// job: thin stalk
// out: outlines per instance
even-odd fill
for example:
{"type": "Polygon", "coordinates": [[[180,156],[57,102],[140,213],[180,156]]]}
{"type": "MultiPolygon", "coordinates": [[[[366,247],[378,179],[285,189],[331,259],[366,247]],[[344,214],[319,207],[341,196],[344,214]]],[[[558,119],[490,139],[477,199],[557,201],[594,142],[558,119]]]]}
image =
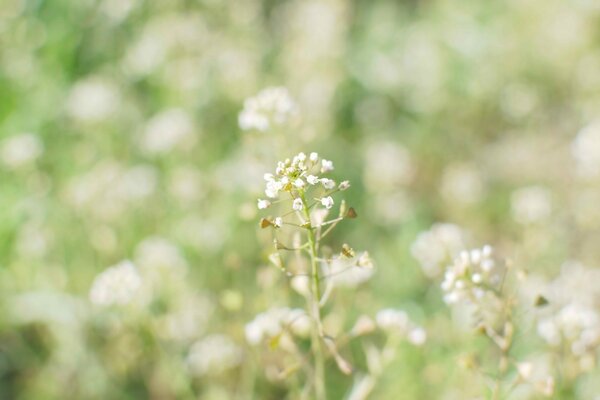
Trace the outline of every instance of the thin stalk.
{"type": "MultiPolygon", "coordinates": [[[[310,225],[307,229],[308,235],[309,251],[311,262],[311,293],[309,306],[311,315],[312,330],[312,350],[315,362],[314,371],[314,380],[315,396],[316,400],[326,400],[325,377],[325,358],[321,341],[322,334],[320,310],[320,281],[318,265],[317,242],[316,243],[314,228],[310,225]]],[[[307,221],[310,222],[310,212],[303,192],[299,193],[303,203],[304,213],[307,221]]]]}

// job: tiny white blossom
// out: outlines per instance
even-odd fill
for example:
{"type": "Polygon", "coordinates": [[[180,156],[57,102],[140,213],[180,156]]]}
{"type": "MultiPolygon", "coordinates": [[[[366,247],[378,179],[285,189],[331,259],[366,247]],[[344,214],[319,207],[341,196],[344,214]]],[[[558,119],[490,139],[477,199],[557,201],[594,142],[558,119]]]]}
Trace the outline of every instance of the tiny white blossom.
{"type": "Polygon", "coordinates": [[[287,89],[282,87],[265,88],[254,97],[245,100],[243,109],[239,116],[239,125],[242,130],[256,130],[262,132],[268,131],[270,128],[284,125],[292,120],[298,113],[297,106],[295,102],[291,97],[287,89]]]}
{"type": "Polygon", "coordinates": [[[350,186],[350,182],[348,180],[344,180],[346,181],[341,182],[338,187],[341,191],[347,190],[350,186]]]}
{"type": "Polygon", "coordinates": [[[314,162],[313,163],[317,162],[318,158],[318,153],[314,152],[311,152],[309,157],[310,161],[314,162]]]}
{"type": "Polygon", "coordinates": [[[129,261],[123,261],[118,264],[109,268],[98,275],[94,281],[89,295],[92,303],[103,306],[118,305],[123,305],[132,301],[135,295],[142,284],[141,278],[135,266],[129,261]]]}
{"type": "Polygon", "coordinates": [[[303,208],[303,203],[301,199],[299,198],[295,198],[297,199],[294,199],[292,207],[295,211],[301,211],[303,208]]]}
{"type": "Polygon", "coordinates": [[[328,172],[334,170],[333,162],[329,160],[323,159],[322,161],[321,172],[323,173],[328,172]]]}
{"type": "Polygon", "coordinates": [[[333,198],[330,196],[326,196],[328,197],[321,198],[321,200],[320,201],[323,206],[328,209],[331,209],[334,204],[333,198]]]}
{"type": "Polygon", "coordinates": [[[305,184],[304,182],[300,177],[293,182],[293,185],[297,188],[301,188],[305,186],[305,184]]]}
{"type": "Polygon", "coordinates": [[[227,336],[219,334],[214,334],[198,341],[193,344],[187,359],[187,363],[192,373],[197,376],[201,376],[211,374],[219,374],[238,365],[242,362],[242,350],[235,343],[232,339],[227,336]]]}
{"type": "Polygon", "coordinates": [[[273,222],[273,225],[277,228],[281,228],[283,222],[281,217],[276,217],[273,222]]]}
{"type": "Polygon", "coordinates": [[[271,204],[271,202],[267,200],[262,199],[258,199],[257,204],[258,209],[264,209],[268,208],[271,204]]]}
{"type": "Polygon", "coordinates": [[[319,178],[316,176],[312,175],[308,175],[306,178],[307,182],[311,185],[314,185],[318,183],[319,182],[319,178]]]}
{"type": "Polygon", "coordinates": [[[323,177],[320,181],[324,188],[330,190],[334,188],[336,184],[332,179],[324,178],[323,177]]]}

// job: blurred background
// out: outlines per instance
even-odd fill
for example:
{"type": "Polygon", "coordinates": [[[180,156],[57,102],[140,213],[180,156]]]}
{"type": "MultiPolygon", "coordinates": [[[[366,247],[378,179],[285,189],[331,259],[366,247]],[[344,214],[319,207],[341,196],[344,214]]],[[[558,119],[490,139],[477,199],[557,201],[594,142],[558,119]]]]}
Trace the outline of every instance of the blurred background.
{"type": "MultiPolygon", "coordinates": [[[[267,259],[270,236],[258,229],[257,197],[263,196],[263,173],[273,171],[277,160],[312,150],[335,162],[334,178],[353,184],[344,194],[360,218],[341,227],[333,243],[347,242],[368,250],[378,271],[358,292],[348,291],[338,299],[354,317],[386,307],[401,307],[428,330],[428,343],[421,348],[401,347],[399,358],[385,371],[372,397],[380,399],[462,399],[478,397],[479,378],[458,366],[457,360],[480,345],[445,307],[436,278],[451,249],[491,244],[532,276],[531,292],[574,268],[600,267],[600,3],[594,0],[419,1],[305,0],[1,0],[0,5],[0,399],[292,399],[287,384],[270,378],[244,339],[244,325],[273,304],[303,304],[288,291],[286,281],[267,259]],[[287,88],[299,111],[293,123],[264,132],[240,129],[238,118],[246,99],[271,86],[287,88]],[[144,278],[141,300],[121,307],[101,307],[89,298],[96,276],[124,260],[132,260],[144,278]]],[[[558,384],[564,398],[591,399],[600,392],[598,371],[595,366],[558,384]]],[[[344,398],[349,385],[332,364],[328,389],[332,398],[344,398]]],[[[515,346],[518,354],[536,354],[545,341],[539,338],[515,346]]]]}

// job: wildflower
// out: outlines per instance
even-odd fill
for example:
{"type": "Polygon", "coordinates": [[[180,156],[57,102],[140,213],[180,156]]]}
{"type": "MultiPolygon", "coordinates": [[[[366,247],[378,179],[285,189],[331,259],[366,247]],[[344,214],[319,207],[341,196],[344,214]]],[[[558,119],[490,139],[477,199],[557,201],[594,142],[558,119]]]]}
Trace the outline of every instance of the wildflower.
{"type": "Polygon", "coordinates": [[[292,208],[296,211],[301,211],[303,208],[303,203],[301,199],[299,198],[295,198],[297,199],[294,199],[292,208]]]}
{"type": "Polygon", "coordinates": [[[328,197],[321,198],[320,201],[322,205],[323,206],[327,209],[331,209],[333,207],[334,203],[333,198],[330,196],[326,196],[328,197]]]}
{"type": "Polygon", "coordinates": [[[0,159],[7,167],[15,168],[26,165],[31,163],[41,156],[44,149],[43,144],[36,134],[25,133],[18,135],[9,137],[2,142],[0,148],[0,159]]]}
{"type": "Polygon", "coordinates": [[[76,120],[84,122],[99,122],[109,118],[119,110],[120,94],[117,85],[113,82],[102,77],[96,76],[92,76],[77,82],[71,89],[66,102],[67,114],[76,120]]]}
{"type": "Polygon", "coordinates": [[[572,153],[577,163],[578,171],[581,176],[588,178],[594,177],[600,175],[600,120],[597,120],[582,129],[577,135],[571,146],[572,153]]]}
{"type": "Polygon", "coordinates": [[[303,337],[307,335],[310,328],[310,320],[308,315],[305,311],[301,309],[283,307],[281,308],[272,308],[264,312],[259,314],[249,323],[245,327],[246,340],[252,345],[256,345],[266,339],[274,338],[281,335],[286,332],[290,332],[296,335],[303,337]]]}
{"type": "Polygon", "coordinates": [[[307,182],[311,185],[314,185],[318,183],[319,182],[319,178],[316,176],[312,175],[308,175],[306,178],[307,182]]]}
{"type": "Polygon", "coordinates": [[[304,181],[300,178],[298,178],[293,182],[293,186],[299,189],[304,187],[305,185],[304,181]]]}
{"type": "Polygon", "coordinates": [[[318,159],[318,153],[314,152],[311,152],[309,158],[311,162],[316,163],[318,159]]]}
{"type": "Polygon", "coordinates": [[[282,87],[271,87],[263,90],[253,97],[248,99],[244,102],[244,108],[239,116],[239,125],[242,130],[256,130],[261,132],[265,132],[274,127],[281,126],[291,121],[298,113],[297,106],[287,89],[282,87]]]}
{"type": "Polygon", "coordinates": [[[528,187],[522,188],[514,192],[511,197],[511,205],[513,217],[516,221],[522,224],[541,222],[549,217],[551,212],[551,203],[550,194],[548,190],[540,186],[532,186],[528,187]]]}
{"type": "Polygon", "coordinates": [[[334,181],[331,179],[326,178],[322,178],[320,181],[324,188],[330,190],[334,188],[335,186],[335,181],[334,181]]]}
{"type": "Polygon", "coordinates": [[[334,170],[333,162],[325,159],[322,159],[322,163],[321,172],[324,173],[334,170]]]}
{"type": "Polygon", "coordinates": [[[194,343],[191,348],[187,360],[188,366],[193,374],[197,376],[201,376],[209,374],[219,374],[240,364],[242,360],[242,351],[230,337],[220,334],[213,334],[194,343]]]}
{"type": "Polygon", "coordinates": [[[264,209],[268,208],[271,204],[271,202],[267,200],[259,199],[257,201],[257,205],[258,209],[264,209]]]}
{"type": "Polygon", "coordinates": [[[379,328],[390,333],[396,334],[406,338],[413,345],[419,346],[425,343],[427,337],[427,333],[423,328],[416,325],[410,320],[407,314],[403,310],[389,309],[383,309],[378,312],[376,316],[376,323],[379,328]]]}
{"type": "Polygon", "coordinates": [[[281,228],[283,222],[281,217],[276,217],[273,222],[273,225],[277,228],[281,228]]]}
{"type": "Polygon", "coordinates": [[[419,262],[423,271],[428,277],[433,278],[437,276],[441,273],[445,263],[450,262],[460,251],[465,249],[466,235],[461,228],[453,224],[443,223],[439,223],[433,225],[428,231],[420,233],[411,246],[411,253],[419,262]]]}
{"type": "Polygon", "coordinates": [[[344,180],[346,181],[343,181],[339,184],[338,189],[342,191],[347,190],[350,186],[350,184],[348,180],[344,180]]]}
{"type": "Polygon", "coordinates": [[[493,293],[493,288],[498,286],[501,281],[501,275],[498,267],[492,257],[493,249],[487,245],[480,249],[476,249],[469,251],[463,251],[447,269],[441,287],[446,293],[444,300],[449,304],[458,302],[462,300],[472,303],[482,299],[486,292],[493,293]]]}
{"type": "Polygon", "coordinates": [[[329,262],[324,263],[324,268],[329,281],[333,286],[340,287],[354,287],[370,279],[374,272],[374,265],[367,252],[363,252],[358,255],[352,257],[340,256],[333,257],[329,262]]]}
{"type": "Polygon", "coordinates": [[[135,266],[129,261],[123,261],[118,264],[109,268],[97,276],[94,281],[90,293],[90,299],[92,303],[103,306],[118,305],[123,305],[132,301],[135,295],[142,285],[141,279],[135,266]]]}
{"type": "Polygon", "coordinates": [[[151,154],[164,154],[181,145],[193,139],[194,131],[194,124],[190,116],[184,110],[178,109],[169,109],[160,113],[149,120],[146,127],[142,140],[141,146],[147,152],[151,154]]]}

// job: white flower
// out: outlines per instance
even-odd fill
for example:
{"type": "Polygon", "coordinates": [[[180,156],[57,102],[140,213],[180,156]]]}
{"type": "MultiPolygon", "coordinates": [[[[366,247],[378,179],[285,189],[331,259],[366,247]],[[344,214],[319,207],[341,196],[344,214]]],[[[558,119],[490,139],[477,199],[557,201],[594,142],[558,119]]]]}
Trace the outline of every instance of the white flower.
{"type": "Polygon", "coordinates": [[[110,118],[115,112],[119,110],[120,96],[117,85],[113,82],[101,77],[95,76],[91,76],[77,82],[71,90],[65,103],[69,116],[77,120],[85,122],[98,122],[110,118]]]}
{"type": "Polygon", "coordinates": [[[309,156],[309,158],[311,162],[316,163],[318,159],[318,153],[314,152],[311,152],[309,156]]]}
{"type": "Polygon", "coordinates": [[[420,327],[418,327],[411,330],[408,335],[408,341],[412,344],[416,346],[420,346],[424,344],[425,343],[427,338],[427,334],[425,330],[420,327]]]}
{"type": "Polygon", "coordinates": [[[330,196],[326,196],[328,197],[321,198],[320,201],[322,205],[323,206],[327,209],[331,209],[333,207],[334,203],[334,201],[332,197],[330,196]]]}
{"type": "Polygon", "coordinates": [[[321,172],[323,173],[328,172],[334,170],[333,162],[325,159],[322,160],[321,172]]]}
{"type": "Polygon", "coordinates": [[[270,198],[276,198],[278,194],[279,190],[281,190],[283,186],[281,182],[276,182],[278,181],[270,180],[272,181],[268,181],[266,187],[265,191],[265,195],[270,198]]]}
{"type": "Polygon", "coordinates": [[[379,328],[389,333],[392,333],[404,337],[412,344],[418,346],[423,345],[427,338],[427,333],[423,328],[416,325],[411,321],[405,311],[401,310],[387,308],[379,311],[376,316],[376,323],[379,328]]]}
{"type": "Polygon", "coordinates": [[[264,209],[268,208],[271,204],[271,202],[267,200],[262,199],[258,199],[257,201],[257,205],[258,209],[264,209]]]}
{"type": "Polygon", "coordinates": [[[292,309],[285,307],[281,308],[272,308],[264,312],[259,314],[249,323],[245,326],[245,333],[247,341],[252,345],[256,345],[267,339],[274,338],[281,335],[286,332],[289,332],[299,336],[304,337],[310,332],[310,318],[303,309],[292,309]]]}
{"type": "Polygon", "coordinates": [[[474,299],[480,300],[487,294],[495,296],[493,288],[497,287],[501,283],[502,273],[500,266],[498,266],[493,258],[493,250],[491,246],[487,245],[480,249],[474,249],[470,251],[462,251],[450,266],[448,266],[441,287],[446,293],[444,299],[448,304],[464,301],[468,303],[472,303],[474,299]]]}
{"type": "Polygon", "coordinates": [[[598,176],[600,173],[600,120],[596,120],[581,130],[573,142],[571,147],[573,155],[577,163],[578,171],[581,176],[585,178],[590,178],[598,176]]]}
{"type": "Polygon", "coordinates": [[[299,198],[295,198],[297,199],[294,199],[292,207],[295,211],[301,211],[303,208],[303,203],[301,199],[299,198]]]}
{"type": "Polygon", "coordinates": [[[40,157],[43,152],[44,147],[42,142],[35,134],[28,133],[18,135],[9,137],[7,139],[3,140],[0,146],[0,159],[5,165],[11,168],[17,168],[31,163],[36,159],[40,157]]]}
{"type": "Polygon", "coordinates": [[[304,182],[300,177],[293,182],[293,186],[297,188],[301,188],[305,186],[305,184],[304,182]]]}
{"type": "Polygon", "coordinates": [[[118,305],[126,304],[132,301],[135,295],[142,285],[141,279],[135,266],[129,261],[123,261],[118,264],[109,268],[97,276],[92,285],[90,292],[90,299],[92,303],[103,306],[118,305]]]}
{"type": "Polygon", "coordinates": [[[219,334],[214,334],[198,341],[193,344],[188,355],[187,360],[188,365],[192,373],[197,376],[201,376],[209,374],[219,374],[238,365],[242,362],[242,350],[235,343],[232,339],[227,336],[219,334]]]}
{"type": "Polygon", "coordinates": [[[316,176],[312,175],[308,175],[306,178],[307,182],[311,185],[314,185],[318,183],[319,182],[319,178],[316,176]]]}
{"type": "Polygon", "coordinates": [[[334,188],[336,184],[332,179],[324,178],[323,177],[320,181],[324,188],[330,190],[334,188]]]}
{"type": "Polygon", "coordinates": [[[327,279],[336,287],[355,287],[370,279],[374,273],[374,265],[367,252],[363,252],[352,258],[336,256],[329,262],[324,263],[323,266],[326,272],[327,279]]]}
{"type": "Polygon", "coordinates": [[[244,103],[244,108],[239,116],[239,125],[242,130],[255,130],[263,132],[275,127],[284,125],[292,120],[298,113],[297,107],[295,102],[291,97],[287,89],[282,87],[265,88],[254,97],[247,99],[244,103]]]}
{"type": "Polygon", "coordinates": [[[465,249],[466,235],[461,228],[454,224],[442,223],[436,223],[429,230],[419,234],[411,246],[411,252],[414,258],[419,262],[424,273],[431,278],[437,277],[441,272],[446,263],[450,262],[460,251],[465,249]]]}
{"type": "Polygon", "coordinates": [[[511,197],[511,209],[513,217],[516,221],[522,224],[541,222],[547,219],[550,215],[552,210],[551,203],[551,197],[550,193],[546,188],[539,186],[531,186],[529,187],[522,188],[514,192],[511,197]]]}
{"type": "Polygon", "coordinates": [[[194,124],[190,116],[183,109],[171,109],[163,111],[148,121],[142,140],[141,145],[144,150],[151,154],[164,154],[181,145],[193,139],[194,131],[194,124]]]}
{"type": "Polygon", "coordinates": [[[348,180],[344,180],[346,181],[341,182],[338,187],[341,191],[347,190],[350,186],[350,182],[348,180]]]}
{"type": "Polygon", "coordinates": [[[277,228],[281,228],[283,222],[281,217],[276,217],[273,222],[273,225],[277,228]]]}

